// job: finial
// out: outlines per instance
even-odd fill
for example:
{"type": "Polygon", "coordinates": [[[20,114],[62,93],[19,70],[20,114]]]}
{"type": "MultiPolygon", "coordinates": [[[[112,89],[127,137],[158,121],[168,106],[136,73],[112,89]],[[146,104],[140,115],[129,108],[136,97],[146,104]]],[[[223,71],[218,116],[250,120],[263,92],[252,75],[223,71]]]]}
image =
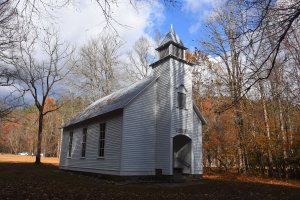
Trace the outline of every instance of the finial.
{"type": "Polygon", "coordinates": [[[172,24],[171,25],[170,32],[174,32],[172,24]]]}

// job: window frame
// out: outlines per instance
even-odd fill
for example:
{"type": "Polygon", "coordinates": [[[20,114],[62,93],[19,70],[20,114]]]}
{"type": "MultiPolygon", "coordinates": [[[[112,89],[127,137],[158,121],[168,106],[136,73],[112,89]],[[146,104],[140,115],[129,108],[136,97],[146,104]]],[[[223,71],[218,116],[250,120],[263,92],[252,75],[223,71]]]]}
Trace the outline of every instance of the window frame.
{"type": "Polygon", "coordinates": [[[82,131],[82,143],[81,154],[81,158],[85,158],[86,156],[86,148],[87,144],[86,146],[87,142],[87,128],[83,128],[82,131]]]}
{"type": "Polygon", "coordinates": [[[99,131],[98,146],[98,158],[104,158],[105,154],[105,143],[106,127],[106,123],[100,123],[99,127],[99,131]]]}
{"type": "Polygon", "coordinates": [[[67,158],[71,158],[72,156],[72,152],[73,140],[73,136],[74,132],[72,131],[69,132],[69,136],[68,151],[67,158]]]}
{"type": "Polygon", "coordinates": [[[186,93],[179,91],[177,93],[177,107],[180,109],[186,109],[186,93]]]}

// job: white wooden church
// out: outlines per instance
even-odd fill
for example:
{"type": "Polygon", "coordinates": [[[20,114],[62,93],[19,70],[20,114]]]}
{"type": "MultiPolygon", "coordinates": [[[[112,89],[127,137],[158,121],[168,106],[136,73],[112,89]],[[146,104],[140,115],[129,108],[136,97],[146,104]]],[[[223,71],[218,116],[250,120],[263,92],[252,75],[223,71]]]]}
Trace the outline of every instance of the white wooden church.
{"type": "Polygon", "coordinates": [[[193,64],[185,60],[186,48],[171,26],[170,32],[165,36],[157,50],[160,56],[158,61],[150,65],[153,69],[153,75],[145,78],[126,88],[120,90],[100,99],[93,103],[64,126],[62,140],[60,163],[60,169],[123,176],[171,175],[178,173],[199,175],[203,174],[202,159],[202,126],[206,123],[201,113],[193,102],[192,89],[192,76],[189,68],[193,64]]]}

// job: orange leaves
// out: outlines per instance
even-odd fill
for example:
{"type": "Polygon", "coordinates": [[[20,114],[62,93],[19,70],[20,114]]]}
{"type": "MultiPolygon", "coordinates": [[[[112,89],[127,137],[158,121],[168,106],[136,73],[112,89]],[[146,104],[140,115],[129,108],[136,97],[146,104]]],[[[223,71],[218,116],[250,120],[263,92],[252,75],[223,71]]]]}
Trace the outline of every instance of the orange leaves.
{"type": "Polygon", "coordinates": [[[6,121],[8,122],[5,122],[1,128],[1,131],[6,132],[4,133],[11,131],[15,129],[18,129],[22,127],[22,125],[17,122],[12,122],[6,121]]]}
{"type": "Polygon", "coordinates": [[[54,98],[50,97],[48,97],[45,102],[44,113],[54,110],[58,109],[57,108],[56,100],[54,98]]]}
{"type": "Polygon", "coordinates": [[[208,61],[208,56],[207,56],[204,54],[198,51],[192,52],[188,52],[187,50],[186,55],[186,60],[193,63],[198,64],[199,64],[201,60],[203,62],[208,61]]]}
{"type": "Polygon", "coordinates": [[[203,104],[203,109],[207,111],[207,110],[211,110],[212,109],[212,105],[210,101],[205,101],[203,104]]]}

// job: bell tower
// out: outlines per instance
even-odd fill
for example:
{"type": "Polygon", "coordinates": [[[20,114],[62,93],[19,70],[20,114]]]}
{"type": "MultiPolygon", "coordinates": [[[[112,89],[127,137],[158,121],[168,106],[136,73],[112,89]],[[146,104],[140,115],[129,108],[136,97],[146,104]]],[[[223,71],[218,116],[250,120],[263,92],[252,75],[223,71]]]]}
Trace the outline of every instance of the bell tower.
{"type": "Polygon", "coordinates": [[[184,46],[182,42],[178,36],[175,32],[172,26],[172,24],[170,30],[160,44],[161,45],[157,48],[156,49],[159,53],[159,59],[162,59],[170,55],[175,56],[178,58],[183,59],[185,59],[185,50],[188,48],[184,47],[184,46]]]}
{"type": "Polygon", "coordinates": [[[192,87],[192,77],[190,68],[193,64],[190,62],[186,61],[185,54],[186,48],[179,37],[171,26],[170,30],[166,35],[156,50],[159,52],[159,60],[150,65],[153,69],[153,74],[158,77],[156,88],[156,165],[156,169],[161,170],[163,174],[170,175],[174,174],[174,169],[181,168],[184,173],[194,173],[193,162],[193,157],[191,151],[193,143],[193,110],[192,87]],[[182,163],[179,162],[181,154],[184,154],[184,158],[189,158],[182,163]],[[186,143],[181,142],[186,140],[186,143]]]}

